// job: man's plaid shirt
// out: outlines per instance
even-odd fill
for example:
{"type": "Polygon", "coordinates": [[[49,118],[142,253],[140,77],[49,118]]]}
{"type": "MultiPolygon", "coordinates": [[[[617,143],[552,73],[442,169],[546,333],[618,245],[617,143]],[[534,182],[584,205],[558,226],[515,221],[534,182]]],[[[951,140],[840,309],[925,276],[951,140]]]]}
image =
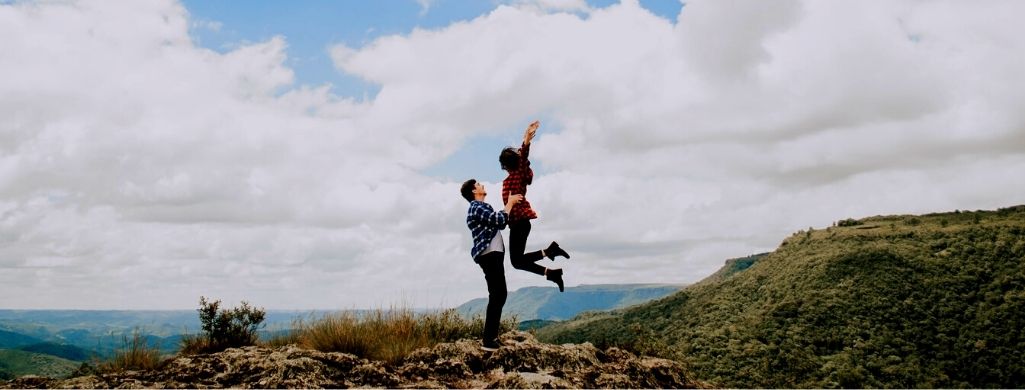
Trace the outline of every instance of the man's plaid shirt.
{"type": "Polygon", "coordinates": [[[495,212],[491,205],[481,201],[473,200],[470,203],[466,220],[467,225],[471,232],[473,239],[473,246],[471,249],[471,255],[476,262],[476,257],[482,253],[489,245],[491,241],[499,231],[505,228],[507,223],[507,213],[503,210],[495,212]]]}
{"type": "Polygon", "coordinates": [[[532,183],[533,173],[528,159],[529,151],[529,144],[523,144],[520,149],[520,159],[518,167],[510,171],[508,176],[503,182],[503,188],[502,192],[503,204],[507,204],[509,196],[513,194],[522,194],[525,198],[513,207],[508,218],[512,221],[528,220],[537,218],[537,216],[526,199],[527,186],[532,183]]]}

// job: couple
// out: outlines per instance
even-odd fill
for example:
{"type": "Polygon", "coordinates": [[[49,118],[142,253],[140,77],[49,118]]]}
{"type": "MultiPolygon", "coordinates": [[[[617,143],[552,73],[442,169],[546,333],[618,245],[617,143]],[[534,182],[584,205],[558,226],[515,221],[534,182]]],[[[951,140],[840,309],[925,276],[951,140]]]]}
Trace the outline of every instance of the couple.
{"type": "Polygon", "coordinates": [[[500,347],[497,340],[502,308],[507,298],[507,290],[503,264],[505,247],[500,231],[509,225],[510,259],[514,268],[545,276],[547,280],[556,283],[560,291],[564,291],[562,269],[550,269],[535,263],[546,257],[554,261],[556,256],[571,257],[554,241],[545,249],[525,254],[526,241],[531,229],[530,219],[538,218],[525,198],[526,187],[532,183],[533,175],[528,158],[530,143],[540,123],[536,120],[527,127],[520,150],[506,147],[498,157],[502,168],[508,172],[508,176],[503,182],[502,193],[505,209],[497,212],[488,204],[484,202],[487,193],[483,185],[472,179],[465,181],[461,188],[461,194],[470,204],[466,221],[473,238],[471,253],[474,260],[483,270],[487,284],[489,295],[483,334],[483,350],[493,351],[500,347]]]}

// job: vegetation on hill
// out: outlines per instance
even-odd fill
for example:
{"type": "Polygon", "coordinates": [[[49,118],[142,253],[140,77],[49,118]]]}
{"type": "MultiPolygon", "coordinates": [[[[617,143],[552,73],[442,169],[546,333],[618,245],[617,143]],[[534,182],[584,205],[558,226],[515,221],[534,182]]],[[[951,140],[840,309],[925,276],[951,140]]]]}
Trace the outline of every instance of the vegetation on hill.
{"type": "Polygon", "coordinates": [[[4,349],[0,349],[0,379],[12,379],[24,375],[38,375],[58,378],[67,376],[79,367],[80,363],[49,355],[18,350],[4,349]]]}
{"type": "Polygon", "coordinates": [[[719,282],[735,274],[743,271],[749,268],[761,259],[768,255],[770,253],[761,253],[739,258],[727,259],[724,266],[714,273],[698,283],[714,283],[719,282]]]}
{"type": "Polygon", "coordinates": [[[590,314],[542,329],[538,337],[549,342],[594,342],[600,347],[616,345],[670,357],[685,363],[697,378],[725,387],[1025,387],[1025,205],[997,210],[847,219],[830,228],[801,231],[783,241],[777,250],[758,259],[749,269],[700,282],[664,299],[616,312],[590,314]]]}
{"type": "Polygon", "coordinates": [[[76,346],[64,344],[60,344],[49,342],[45,342],[18,347],[17,349],[24,351],[51,355],[74,361],[84,361],[96,356],[95,353],[76,346]]]}

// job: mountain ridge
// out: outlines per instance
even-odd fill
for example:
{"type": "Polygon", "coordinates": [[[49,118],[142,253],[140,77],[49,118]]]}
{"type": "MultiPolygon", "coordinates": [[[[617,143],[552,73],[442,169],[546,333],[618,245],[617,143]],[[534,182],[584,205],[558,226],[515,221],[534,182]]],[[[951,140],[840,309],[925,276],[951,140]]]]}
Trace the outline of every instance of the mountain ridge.
{"type": "MultiPolygon", "coordinates": [[[[674,284],[638,283],[634,284],[604,284],[582,285],[566,288],[565,292],[559,292],[557,288],[528,286],[510,292],[503,310],[503,317],[515,317],[520,321],[543,320],[567,320],[584,311],[617,309],[663,297],[677,291],[685,285],[674,284]]],[[[471,317],[475,315],[483,315],[487,304],[487,298],[475,298],[455,308],[463,317],[471,317]]]]}
{"type": "Polygon", "coordinates": [[[668,297],[622,310],[588,314],[538,330],[539,339],[548,342],[593,342],[600,347],[619,346],[679,360],[695,371],[696,377],[724,387],[1025,387],[1025,268],[1025,205],[994,210],[885,216],[840,220],[834,226],[799,231],[783,240],[779,247],[740,272],[721,271],[668,297]]]}

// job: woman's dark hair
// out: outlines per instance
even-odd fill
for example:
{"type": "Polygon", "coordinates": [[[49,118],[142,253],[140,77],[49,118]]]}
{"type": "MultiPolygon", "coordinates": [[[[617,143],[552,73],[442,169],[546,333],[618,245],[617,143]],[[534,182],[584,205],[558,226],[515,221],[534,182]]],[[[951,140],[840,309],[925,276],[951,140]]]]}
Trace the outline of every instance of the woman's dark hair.
{"type": "Polygon", "coordinates": [[[508,147],[503,149],[499,157],[499,161],[501,165],[501,168],[508,171],[509,170],[517,169],[519,165],[520,160],[520,156],[518,150],[512,147],[508,147]]]}
{"type": "Polygon", "coordinates": [[[475,188],[477,181],[474,179],[469,179],[462,184],[461,189],[461,193],[462,197],[466,199],[469,202],[474,200],[474,196],[473,191],[475,188]]]}

